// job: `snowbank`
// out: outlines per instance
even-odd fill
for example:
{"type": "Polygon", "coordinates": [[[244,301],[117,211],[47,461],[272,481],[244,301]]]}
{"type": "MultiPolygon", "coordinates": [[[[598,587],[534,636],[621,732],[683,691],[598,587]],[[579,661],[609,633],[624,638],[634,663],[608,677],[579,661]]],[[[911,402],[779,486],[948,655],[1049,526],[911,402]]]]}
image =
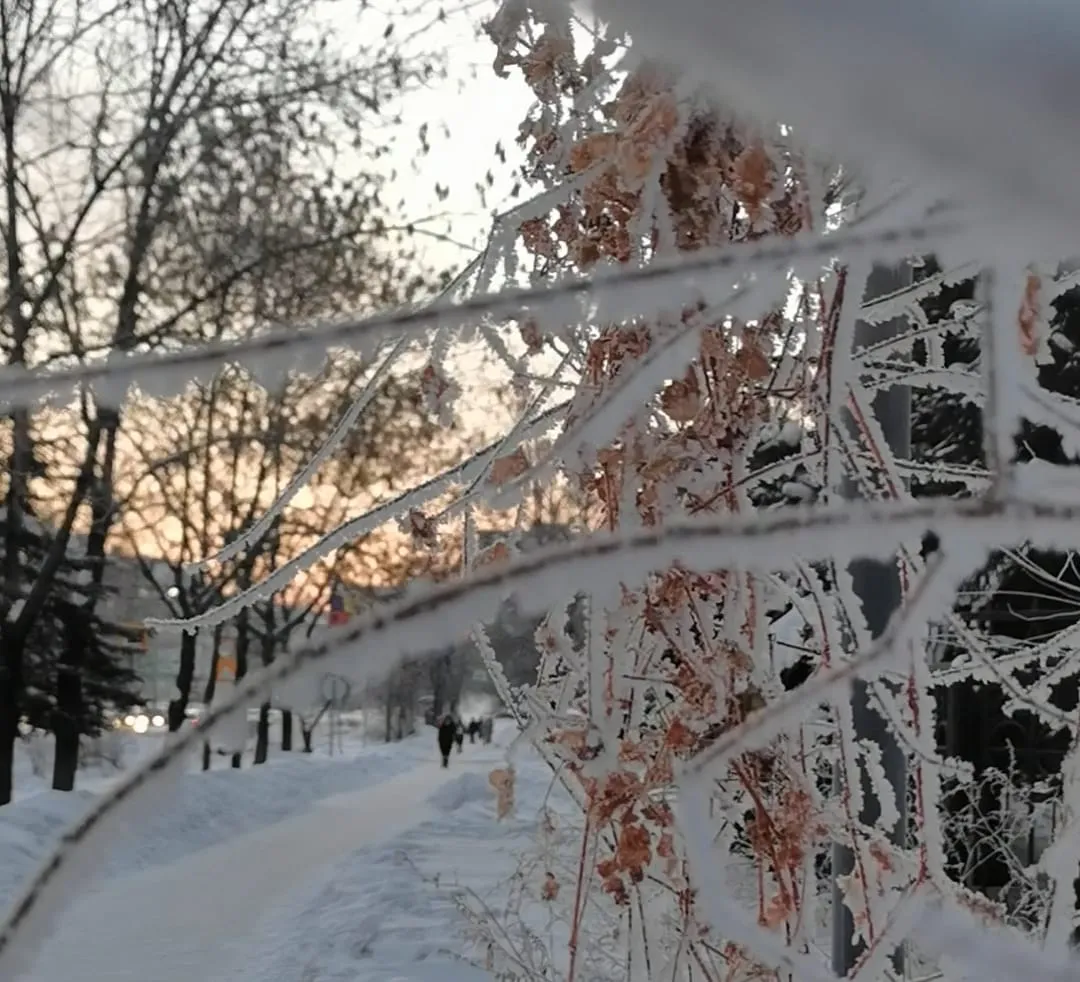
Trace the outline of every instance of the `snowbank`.
{"type": "Polygon", "coordinates": [[[435,809],[441,812],[454,812],[469,802],[487,801],[494,802],[494,793],[485,774],[474,771],[467,771],[436,789],[428,799],[429,804],[435,809]]]}
{"type": "MultiPolygon", "coordinates": [[[[106,878],[171,862],[228,839],[300,814],[319,800],[339,793],[363,790],[410,769],[420,759],[430,756],[429,741],[416,736],[399,744],[374,746],[349,758],[331,759],[298,753],[283,755],[262,766],[238,771],[229,769],[184,775],[170,789],[164,809],[148,816],[145,824],[118,837],[115,848],[103,866],[106,878]]],[[[0,809],[0,907],[4,907],[21,881],[34,870],[49,847],[54,844],[66,828],[86,811],[96,794],[89,792],[62,793],[50,791],[23,797],[0,809]]]]}
{"type": "Polygon", "coordinates": [[[65,793],[49,791],[32,796],[0,809],[0,908],[4,907],[12,890],[37,866],[48,847],[56,841],[75,817],[88,808],[94,796],[88,792],[65,793]]]}

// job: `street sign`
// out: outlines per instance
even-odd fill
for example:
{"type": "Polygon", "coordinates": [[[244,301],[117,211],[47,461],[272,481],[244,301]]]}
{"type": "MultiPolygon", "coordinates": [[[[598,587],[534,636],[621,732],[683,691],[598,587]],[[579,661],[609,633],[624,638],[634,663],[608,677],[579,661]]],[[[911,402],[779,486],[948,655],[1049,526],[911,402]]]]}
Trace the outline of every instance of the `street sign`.
{"type": "Polygon", "coordinates": [[[336,674],[328,673],[322,676],[320,688],[324,701],[329,704],[332,709],[339,710],[344,709],[351,693],[351,685],[345,677],[336,674]]]}

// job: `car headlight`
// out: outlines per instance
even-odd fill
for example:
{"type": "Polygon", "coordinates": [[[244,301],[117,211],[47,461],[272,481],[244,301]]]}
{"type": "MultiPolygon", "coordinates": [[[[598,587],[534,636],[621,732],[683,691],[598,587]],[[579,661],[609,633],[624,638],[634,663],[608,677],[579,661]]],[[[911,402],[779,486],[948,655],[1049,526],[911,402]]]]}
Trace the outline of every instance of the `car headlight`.
{"type": "Polygon", "coordinates": [[[134,718],[134,721],[132,727],[137,734],[142,734],[146,733],[150,725],[150,720],[146,715],[140,714],[134,718]]]}

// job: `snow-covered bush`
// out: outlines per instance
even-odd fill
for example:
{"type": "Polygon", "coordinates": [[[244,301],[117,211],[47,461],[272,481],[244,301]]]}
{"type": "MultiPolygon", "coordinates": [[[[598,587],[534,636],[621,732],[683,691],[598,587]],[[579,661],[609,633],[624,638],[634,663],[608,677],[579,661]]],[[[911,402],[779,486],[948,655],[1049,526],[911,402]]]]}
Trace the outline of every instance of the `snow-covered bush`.
{"type": "MultiPolygon", "coordinates": [[[[558,608],[536,638],[544,656],[537,684],[527,690],[528,734],[577,794],[583,815],[580,861],[562,890],[571,927],[567,950],[551,954],[558,978],[606,977],[580,967],[579,952],[601,946],[614,918],[620,943],[610,978],[737,978],[779,968],[816,972],[814,951],[828,951],[830,908],[845,905],[853,942],[866,948],[859,968],[873,974],[903,940],[905,919],[926,895],[989,912],[945,853],[979,831],[942,798],[941,781],[975,801],[994,780],[942,755],[924,627],[931,613],[914,613],[919,592],[938,592],[936,611],[952,632],[965,628],[948,604],[962,577],[972,578],[984,556],[951,547],[948,563],[909,533],[891,542],[893,577],[910,604],[901,639],[867,623],[846,544],[820,564],[792,549],[788,560],[745,555],[723,566],[672,565],[598,585],[591,593],[588,639],[579,647],[564,633],[565,611],[558,608]],[[869,711],[883,718],[906,768],[905,786],[896,787],[884,761],[889,749],[867,739],[843,684],[861,657],[891,650],[890,684],[871,686],[869,711]],[[828,857],[836,845],[847,848],[851,868],[837,871],[828,857]]],[[[598,501],[604,528],[635,535],[685,518],[729,517],[846,496],[911,502],[911,479],[960,479],[968,495],[986,489],[986,467],[1009,469],[1016,400],[998,378],[984,400],[967,365],[946,358],[951,337],[996,325],[998,341],[984,356],[1013,383],[1031,374],[1046,336],[1046,305],[1072,278],[985,270],[986,300],[931,322],[922,303],[980,270],[977,264],[917,277],[870,296],[870,257],[854,257],[796,277],[780,266],[714,300],[721,287],[656,290],[647,309],[599,303],[573,334],[581,374],[564,423],[562,464],[598,501]],[[897,449],[883,427],[878,394],[900,383],[986,408],[987,456],[962,470],[897,449]]],[[[863,223],[883,205],[842,170],[803,151],[792,128],[749,123],[672,67],[633,56],[636,46],[600,21],[584,27],[567,5],[506,2],[491,24],[498,72],[518,68],[538,99],[521,131],[530,179],[542,186],[547,210],[520,224],[521,241],[535,279],[622,266],[754,243],[863,223]]],[[[1061,877],[1030,927],[1071,896],[1071,878],[1061,877]]],[[[523,341],[536,348],[556,337],[534,318],[523,341]]],[[[995,649],[965,632],[984,665],[995,649]]],[[[1015,924],[1015,902],[991,915],[1015,924]]],[[[862,555],[883,551],[865,541],[862,555]]]]}

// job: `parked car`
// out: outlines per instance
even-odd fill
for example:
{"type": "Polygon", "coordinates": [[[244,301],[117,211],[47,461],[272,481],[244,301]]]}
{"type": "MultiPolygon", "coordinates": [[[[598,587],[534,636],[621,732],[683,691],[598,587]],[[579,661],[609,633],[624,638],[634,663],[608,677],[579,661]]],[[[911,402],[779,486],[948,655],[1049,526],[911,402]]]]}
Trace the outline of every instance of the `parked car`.
{"type": "Polygon", "coordinates": [[[140,735],[150,731],[164,729],[167,725],[167,719],[165,714],[159,710],[151,707],[134,708],[122,715],[115,715],[112,720],[112,728],[117,729],[126,729],[140,735]]]}

